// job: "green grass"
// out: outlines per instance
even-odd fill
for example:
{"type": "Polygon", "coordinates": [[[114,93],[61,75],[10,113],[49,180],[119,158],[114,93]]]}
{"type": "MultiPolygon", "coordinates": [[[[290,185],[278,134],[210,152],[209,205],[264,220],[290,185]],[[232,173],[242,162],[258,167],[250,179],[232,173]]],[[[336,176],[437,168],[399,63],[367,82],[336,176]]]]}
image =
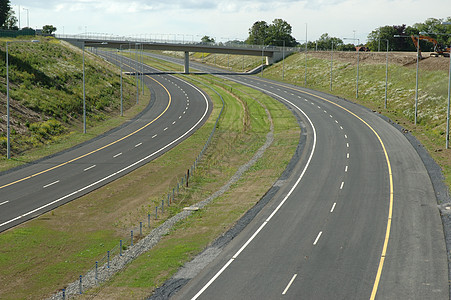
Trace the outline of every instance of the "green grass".
{"type": "MultiPolygon", "coordinates": [[[[81,135],[83,122],[82,54],[81,50],[52,38],[40,38],[40,43],[10,43],[9,48],[9,63],[11,107],[11,146],[12,160],[6,160],[6,121],[2,120],[0,124],[0,171],[5,170],[73,146],[120,124],[130,118],[130,114],[142,110],[143,106],[138,107],[132,112],[128,112],[125,118],[118,117],[120,109],[120,78],[118,68],[93,55],[86,51],[85,56],[86,99],[87,115],[87,129],[90,135],[81,135]]],[[[134,80],[124,77],[124,105],[126,110],[132,108],[136,98],[134,84],[134,80]]],[[[6,86],[0,87],[0,113],[6,114],[6,86]]],[[[7,39],[1,39],[0,44],[0,50],[4,55],[0,56],[0,60],[5,60],[6,43],[7,39]]],[[[0,80],[6,82],[6,62],[0,65],[0,80]]]]}

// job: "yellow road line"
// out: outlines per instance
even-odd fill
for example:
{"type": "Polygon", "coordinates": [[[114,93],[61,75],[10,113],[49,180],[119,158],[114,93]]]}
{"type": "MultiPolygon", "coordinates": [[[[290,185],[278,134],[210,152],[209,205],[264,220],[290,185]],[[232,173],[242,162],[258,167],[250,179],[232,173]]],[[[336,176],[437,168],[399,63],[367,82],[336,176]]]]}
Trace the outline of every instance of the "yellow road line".
{"type": "MultiPolygon", "coordinates": [[[[172,98],[170,93],[164,85],[148,75],[145,76],[157,83],[164,88],[168,95],[169,99],[167,106],[161,114],[156,117],[156,118],[140,128],[129,134],[119,139],[97,149],[68,161],[47,169],[42,171],[23,178],[7,184],[0,186],[0,190],[7,187],[32,178],[50,171],[56,169],[85,157],[111,146],[137,133],[141,131],[153,123],[161,117],[169,108],[172,102],[172,98]]],[[[125,65],[136,71],[139,71],[126,64],[125,65]]]]}
{"type": "MultiPolygon", "coordinates": [[[[379,142],[382,147],[385,157],[388,169],[389,177],[389,189],[390,193],[389,200],[389,209],[385,237],[383,247],[379,264],[371,295],[369,300],[374,300],[376,296],[385,260],[390,235],[392,219],[393,210],[394,194],[393,177],[391,165],[387,151],[385,145],[382,140],[378,133],[365,121],[360,117],[351,111],[344,107],[327,99],[317,95],[298,89],[280,84],[273,83],[273,84],[290,89],[309,95],[327,102],[336,106],[347,112],[355,117],[368,127],[375,135],[379,142]]],[[[257,78],[257,80],[264,81],[262,80],[257,78]]]]}

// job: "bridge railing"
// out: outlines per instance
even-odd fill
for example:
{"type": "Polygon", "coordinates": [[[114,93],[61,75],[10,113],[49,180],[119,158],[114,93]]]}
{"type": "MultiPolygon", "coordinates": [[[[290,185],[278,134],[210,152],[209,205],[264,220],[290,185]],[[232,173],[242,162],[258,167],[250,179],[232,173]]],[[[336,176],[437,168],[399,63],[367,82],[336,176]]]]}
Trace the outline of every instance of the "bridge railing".
{"type": "Polygon", "coordinates": [[[157,34],[154,38],[152,35],[122,36],[112,34],[92,33],[84,33],[75,35],[63,34],[56,34],[55,37],[61,39],[75,39],[89,41],[106,41],[104,42],[113,41],[123,42],[142,43],[174,44],[187,45],[195,45],[212,47],[233,48],[260,49],[258,50],[272,50],[278,52],[293,52],[302,51],[304,50],[297,47],[286,47],[267,45],[253,45],[241,43],[225,42],[213,43],[209,43],[190,41],[183,39],[182,40],[178,39],[176,35],[172,35],[173,39],[170,39],[168,34],[167,38],[157,38],[157,34]]]}

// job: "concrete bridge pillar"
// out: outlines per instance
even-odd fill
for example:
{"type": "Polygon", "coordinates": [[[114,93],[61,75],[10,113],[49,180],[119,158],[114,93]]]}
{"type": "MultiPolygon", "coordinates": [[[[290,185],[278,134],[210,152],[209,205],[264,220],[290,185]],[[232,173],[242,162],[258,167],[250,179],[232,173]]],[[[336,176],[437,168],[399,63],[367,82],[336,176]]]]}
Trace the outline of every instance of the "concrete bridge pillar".
{"type": "Polygon", "coordinates": [[[189,74],[189,51],[185,51],[184,54],[185,52],[184,59],[184,72],[185,74],[189,74]]]}

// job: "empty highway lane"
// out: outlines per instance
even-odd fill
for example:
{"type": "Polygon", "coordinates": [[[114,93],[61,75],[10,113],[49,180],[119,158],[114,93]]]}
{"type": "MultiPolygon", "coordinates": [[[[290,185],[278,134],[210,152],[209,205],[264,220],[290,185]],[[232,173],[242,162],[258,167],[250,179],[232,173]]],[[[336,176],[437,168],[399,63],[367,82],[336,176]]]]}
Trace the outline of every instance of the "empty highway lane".
{"type": "MultiPolygon", "coordinates": [[[[190,135],[205,122],[211,112],[212,106],[206,94],[196,87],[182,80],[169,75],[145,76],[144,82],[150,87],[152,94],[151,107],[145,110],[140,116],[121,127],[87,143],[51,157],[1,175],[0,180],[0,231],[3,231],[83,195],[137,168],[162,154],[190,135]]],[[[130,71],[138,65],[131,60],[123,60],[126,65],[125,71],[130,71]]],[[[145,72],[155,72],[146,66],[145,72]]]]}
{"type": "MultiPolygon", "coordinates": [[[[373,112],[346,100],[326,94],[253,76],[234,76],[223,74],[225,78],[256,88],[287,104],[300,118],[305,138],[302,154],[289,178],[283,182],[277,194],[247,227],[224,248],[214,261],[192,278],[181,278],[189,282],[172,298],[177,299],[449,299],[447,258],[442,226],[432,185],[424,165],[417,153],[401,132],[373,112]]],[[[196,65],[202,71],[211,68],[196,65]]]]}

